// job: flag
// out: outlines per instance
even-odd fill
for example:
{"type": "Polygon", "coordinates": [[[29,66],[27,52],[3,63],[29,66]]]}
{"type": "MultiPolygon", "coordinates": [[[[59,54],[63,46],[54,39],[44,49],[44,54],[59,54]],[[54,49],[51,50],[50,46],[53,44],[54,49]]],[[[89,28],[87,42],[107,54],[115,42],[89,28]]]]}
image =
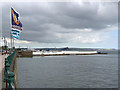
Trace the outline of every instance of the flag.
{"type": "Polygon", "coordinates": [[[13,29],[12,28],[11,33],[14,39],[19,39],[19,36],[21,32],[22,31],[13,29]]]}
{"type": "Polygon", "coordinates": [[[22,31],[22,24],[19,19],[19,15],[12,7],[11,10],[11,25],[12,23],[11,27],[12,25],[11,29],[11,33],[14,39],[19,39],[19,36],[22,31]]]}

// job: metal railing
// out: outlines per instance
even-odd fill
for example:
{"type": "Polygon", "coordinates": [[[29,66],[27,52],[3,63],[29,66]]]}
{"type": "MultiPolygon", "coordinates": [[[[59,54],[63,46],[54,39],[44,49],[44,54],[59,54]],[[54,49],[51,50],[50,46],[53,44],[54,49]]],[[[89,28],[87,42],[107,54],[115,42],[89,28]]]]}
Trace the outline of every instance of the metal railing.
{"type": "Polygon", "coordinates": [[[5,59],[5,63],[4,76],[4,81],[6,84],[6,89],[10,90],[14,90],[15,88],[15,86],[14,81],[15,83],[14,76],[15,76],[14,72],[10,71],[10,67],[12,63],[13,59],[14,61],[15,51],[6,58],[5,59]]]}

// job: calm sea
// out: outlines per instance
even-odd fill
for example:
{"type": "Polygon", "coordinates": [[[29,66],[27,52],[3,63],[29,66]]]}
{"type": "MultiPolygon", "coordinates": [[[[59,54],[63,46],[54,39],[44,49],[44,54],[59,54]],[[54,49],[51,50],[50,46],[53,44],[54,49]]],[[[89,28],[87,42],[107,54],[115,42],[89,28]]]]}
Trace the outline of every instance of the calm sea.
{"type": "Polygon", "coordinates": [[[21,88],[117,88],[118,86],[118,56],[116,51],[108,51],[109,54],[105,55],[83,55],[59,56],[48,56],[42,57],[38,56],[31,58],[21,58],[17,60],[18,78],[18,87],[21,88]]]}

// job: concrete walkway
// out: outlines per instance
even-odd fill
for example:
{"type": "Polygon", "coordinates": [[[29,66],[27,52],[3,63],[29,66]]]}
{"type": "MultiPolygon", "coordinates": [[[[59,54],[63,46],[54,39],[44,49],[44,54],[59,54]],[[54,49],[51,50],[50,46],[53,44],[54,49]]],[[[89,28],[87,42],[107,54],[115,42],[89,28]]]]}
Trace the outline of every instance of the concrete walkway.
{"type": "Polygon", "coordinates": [[[2,73],[3,75],[2,71],[4,67],[5,59],[8,55],[1,55],[0,53],[0,90],[2,89],[2,75],[3,77],[2,73]]]}

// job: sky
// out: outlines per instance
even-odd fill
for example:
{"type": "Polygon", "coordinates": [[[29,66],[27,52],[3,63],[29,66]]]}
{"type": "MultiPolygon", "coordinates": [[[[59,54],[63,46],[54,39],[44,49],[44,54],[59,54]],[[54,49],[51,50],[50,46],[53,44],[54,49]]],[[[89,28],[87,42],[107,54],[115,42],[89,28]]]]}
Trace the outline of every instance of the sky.
{"type": "Polygon", "coordinates": [[[10,38],[9,40],[10,35],[9,34],[11,29],[10,28],[10,8],[12,7],[18,12],[19,12],[20,16],[19,18],[23,25],[23,30],[21,34],[20,35],[20,40],[16,40],[15,42],[15,46],[18,47],[30,47],[28,48],[37,47],[53,47],[51,48],[58,47],[66,47],[87,48],[118,48],[118,2],[93,2],[89,1],[85,2],[81,1],[79,1],[74,2],[26,2],[10,2],[2,3],[2,14],[0,14],[1,18],[0,20],[2,24],[1,26],[0,24],[0,28],[2,28],[1,33],[2,31],[2,36],[6,37],[9,47],[10,45],[10,38]]]}

